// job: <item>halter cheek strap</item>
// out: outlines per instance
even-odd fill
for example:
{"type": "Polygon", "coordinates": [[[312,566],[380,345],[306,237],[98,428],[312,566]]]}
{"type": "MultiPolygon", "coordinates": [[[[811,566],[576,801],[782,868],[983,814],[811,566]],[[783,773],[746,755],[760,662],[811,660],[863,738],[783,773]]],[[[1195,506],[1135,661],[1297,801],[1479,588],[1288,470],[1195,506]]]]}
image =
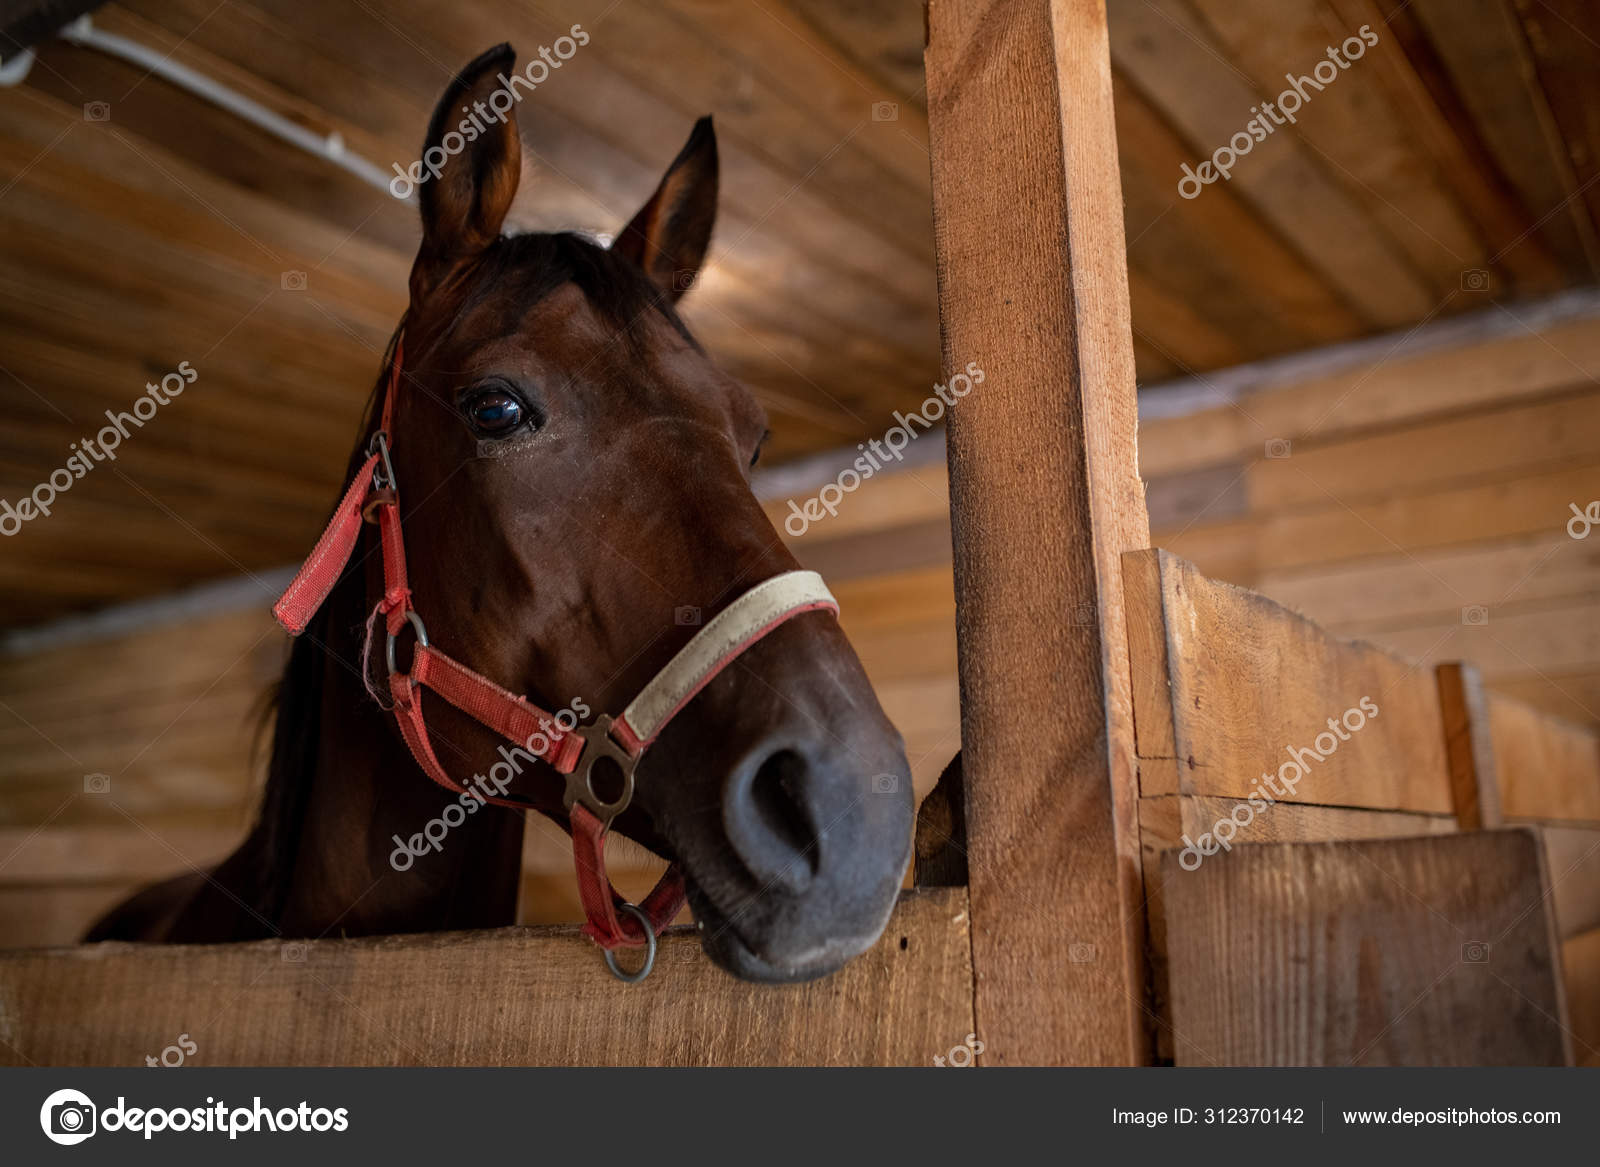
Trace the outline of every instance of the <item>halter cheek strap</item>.
{"type": "Polygon", "coordinates": [[[364,460],[312,552],[272,611],[288,632],[297,636],[325,601],[354,554],[365,521],[379,525],[385,590],[368,623],[384,617],[389,695],[399,731],[422,771],[444,788],[502,806],[529,810],[531,802],[464,787],[451,777],[434,750],[420,695],[427,689],[567,778],[563,801],[568,812],[578,884],[587,919],[583,932],[606,950],[613,972],[624,979],[608,954],[615,948],[648,946],[653,954],[656,934],[680,912],[686,896],[682,874],[674,863],[640,905],[628,904],[608,881],[604,857],[604,836],[612,820],[631,803],[638,761],[667,725],[712,679],[755,643],[791,618],[812,611],[838,612],[837,602],[816,572],[794,571],[776,575],[746,591],[701,628],[615,719],[603,714],[584,727],[566,723],[439,651],[430,641],[409,589],[396,483],[388,445],[402,361],[401,343],[397,343],[380,424],[364,460]],[[621,773],[621,792],[608,801],[596,792],[591,776],[603,760],[621,773]],[[397,669],[396,640],[409,627],[416,638],[409,672],[397,669]]]}

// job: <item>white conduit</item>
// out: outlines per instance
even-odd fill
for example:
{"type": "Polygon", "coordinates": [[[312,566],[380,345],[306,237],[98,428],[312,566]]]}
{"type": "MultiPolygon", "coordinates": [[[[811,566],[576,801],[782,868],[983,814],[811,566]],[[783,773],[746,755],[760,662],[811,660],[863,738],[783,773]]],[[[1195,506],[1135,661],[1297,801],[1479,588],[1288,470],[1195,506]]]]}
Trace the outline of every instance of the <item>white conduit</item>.
{"type": "MultiPolygon", "coordinates": [[[[139,42],[95,28],[86,14],[60,30],[60,38],[80,47],[95,49],[133,64],[225,110],[288,143],[342,168],[392,198],[390,175],[365,158],[346,150],[343,138],[336,132],[320,135],[199,72],[139,42]]],[[[22,81],[33,61],[33,52],[26,51],[0,65],[0,85],[16,85],[22,81]]]]}

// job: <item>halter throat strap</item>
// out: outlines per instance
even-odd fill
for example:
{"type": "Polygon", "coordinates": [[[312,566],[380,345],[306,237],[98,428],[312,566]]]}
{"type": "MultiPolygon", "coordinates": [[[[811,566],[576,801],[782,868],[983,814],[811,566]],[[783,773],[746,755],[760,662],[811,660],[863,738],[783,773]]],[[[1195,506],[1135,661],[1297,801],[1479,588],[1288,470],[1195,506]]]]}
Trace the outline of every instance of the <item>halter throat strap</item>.
{"type": "Polygon", "coordinates": [[[605,950],[654,945],[655,935],[679,913],[685,900],[684,879],[674,863],[640,905],[629,904],[610,884],[605,868],[604,837],[609,825],[632,802],[634,772],[646,749],[707,684],[758,641],[792,618],[811,611],[838,612],[838,604],[815,571],[779,573],[747,590],[703,626],[644,687],[616,718],[603,715],[580,727],[568,714],[552,715],[432,646],[409,587],[397,484],[390,456],[393,412],[402,368],[403,338],[397,341],[379,423],[362,462],[307,560],[273,608],[274,617],[292,636],[301,634],[353,559],[364,523],[375,522],[380,531],[384,590],[369,619],[369,630],[379,617],[384,619],[388,694],[400,734],[423,772],[447,790],[500,806],[533,810],[530,801],[512,796],[476,777],[470,787],[457,782],[438,758],[425,716],[421,693],[425,688],[566,778],[563,802],[568,814],[578,883],[587,921],[582,931],[605,950]],[[613,799],[601,798],[591,781],[595,766],[606,759],[622,772],[622,789],[613,799]],[[409,669],[397,668],[397,642],[408,630],[415,639],[409,669]]]}

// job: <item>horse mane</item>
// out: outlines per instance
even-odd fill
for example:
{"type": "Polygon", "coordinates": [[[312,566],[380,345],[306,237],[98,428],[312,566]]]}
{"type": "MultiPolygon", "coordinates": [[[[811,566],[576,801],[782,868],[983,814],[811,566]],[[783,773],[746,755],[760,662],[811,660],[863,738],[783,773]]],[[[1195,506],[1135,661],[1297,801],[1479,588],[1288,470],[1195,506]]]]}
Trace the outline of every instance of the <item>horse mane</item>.
{"type": "MultiPolygon", "coordinates": [[[[321,738],[321,717],[329,637],[361,609],[364,589],[363,556],[353,558],[323,605],[308,622],[304,631],[292,640],[289,656],[279,680],[272,686],[260,712],[259,733],[272,724],[272,742],[263,792],[255,824],[245,845],[255,859],[248,867],[254,887],[232,889],[263,917],[278,925],[290,891],[321,738]]],[[[349,457],[344,479],[348,481],[364,460],[405,320],[404,315],[387,345],[378,378],[368,397],[358,440],[349,457]]]]}
{"type": "MultiPolygon", "coordinates": [[[[291,890],[320,744],[328,646],[341,629],[358,627],[365,616],[364,555],[356,555],[302,635],[294,639],[285,669],[260,711],[260,732],[272,723],[272,742],[264,788],[254,827],[243,848],[250,861],[232,866],[251,886],[230,888],[263,918],[278,925],[291,890]]],[[[567,281],[575,284],[636,353],[645,343],[644,317],[656,312],[696,349],[700,347],[676,312],[670,298],[629,261],[577,234],[563,232],[502,238],[479,262],[466,293],[445,331],[490,295],[501,295],[528,309],[567,281]]],[[[349,458],[344,479],[347,483],[364,460],[407,318],[403,316],[387,345],[379,375],[368,398],[358,441],[349,458]]]]}

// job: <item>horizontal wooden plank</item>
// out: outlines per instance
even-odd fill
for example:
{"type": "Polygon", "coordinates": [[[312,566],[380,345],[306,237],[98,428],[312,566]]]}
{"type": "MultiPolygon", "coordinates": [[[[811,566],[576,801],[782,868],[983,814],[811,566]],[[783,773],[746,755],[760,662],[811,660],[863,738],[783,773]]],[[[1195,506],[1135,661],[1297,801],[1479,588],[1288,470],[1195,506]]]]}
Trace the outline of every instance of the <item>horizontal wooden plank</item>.
{"type": "Polygon", "coordinates": [[[1490,689],[1567,720],[1590,725],[1600,724],[1600,660],[1590,669],[1538,671],[1499,675],[1487,685],[1490,689]]]}
{"type": "Polygon", "coordinates": [[[1323,506],[1219,522],[1198,523],[1180,532],[1154,532],[1155,539],[1216,575],[1221,564],[1230,568],[1229,579],[1259,580],[1265,573],[1334,564],[1363,557],[1386,556],[1543,534],[1552,546],[1566,535],[1560,530],[1573,500],[1591,498],[1600,465],[1593,464],[1524,473],[1466,485],[1448,484],[1348,505],[1330,497],[1323,506]]]}
{"type": "Polygon", "coordinates": [[[1464,660],[1475,664],[1491,684],[1501,677],[1537,672],[1552,674],[1590,670],[1600,661],[1600,597],[1583,596],[1569,600],[1495,606],[1491,597],[1468,597],[1457,614],[1403,626],[1338,625],[1333,629],[1341,635],[1370,638],[1406,658],[1428,665],[1442,660],[1464,660]]]}
{"type": "Polygon", "coordinates": [[[1141,469],[1148,477],[1261,456],[1268,439],[1298,441],[1315,434],[1324,440],[1488,404],[1533,398],[1600,380],[1600,323],[1590,317],[1531,328],[1524,334],[1403,354],[1379,362],[1363,361],[1338,371],[1308,378],[1302,375],[1246,394],[1237,403],[1144,425],[1140,433],[1141,469]]]}
{"type": "Polygon", "coordinates": [[[1600,446],[1600,393],[1591,389],[1419,424],[1404,425],[1339,441],[1292,444],[1290,456],[1252,462],[1246,477],[1251,509],[1256,512],[1324,505],[1330,498],[1349,503],[1446,482],[1477,480],[1537,467],[1551,468],[1565,461],[1589,459],[1600,446]]]}
{"type": "Polygon", "coordinates": [[[1600,733],[1590,727],[1567,722],[1500,695],[1491,695],[1489,702],[1490,727],[1503,811],[1507,818],[1543,821],[1583,821],[1600,826],[1600,733]]]}
{"type": "Polygon", "coordinates": [[[952,541],[949,515],[937,517],[915,520],[879,530],[864,531],[819,541],[799,541],[792,548],[803,567],[819,572],[832,584],[884,572],[892,572],[941,565],[951,571],[952,541]]]}
{"type": "MultiPolygon", "coordinates": [[[[188,871],[209,869],[233,850],[246,833],[242,827],[153,824],[114,814],[118,825],[62,826],[59,817],[44,827],[0,828],[0,948],[29,948],[76,943],[99,916],[114,904],[149,883],[188,871]]],[[[584,919],[573,868],[572,847],[565,833],[543,817],[529,816],[523,851],[524,890],[517,919],[520,924],[575,923],[584,919]]],[[[650,889],[667,864],[630,840],[615,835],[608,841],[608,868],[619,891],[636,902],[650,889]]]]}
{"type": "Polygon", "coordinates": [[[96,920],[139,889],[142,883],[105,883],[44,884],[21,887],[0,885],[0,949],[26,949],[77,944],[96,920]]]}
{"type": "MultiPolygon", "coordinates": [[[[801,555],[806,542],[840,538],[845,535],[896,527],[920,520],[949,519],[949,477],[942,459],[935,463],[904,468],[893,467],[864,480],[860,487],[835,499],[832,488],[823,499],[819,490],[766,501],[762,506],[775,527],[801,555]],[[813,498],[834,508],[831,512],[806,507],[813,498]]],[[[841,472],[848,463],[842,460],[840,466],[841,472]]],[[[890,418],[885,426],[897,424],[890,418]]]]}
{"type": "Polygon", "coordinates": [[[1434,617],[1456,618],[1467,601],[1491,603],[1560,599],[1600,593],[1600,541],[1557,540],[1547,531],[1534,536],[1372,558],[1318,567],[1262,573],[1255,587],[1279,602],[1329,626],[1362,624],[1370,628],[1404,624],[1434,617]]]}
{"type": "Polygon", "coordinates": [[[610,979],[595,949],[574,927],[210,946],[140,946],[117,944],[0,954],[0,1011],[9,1025],[0,1063],[141,1065],[146,1052],[179,1031],[191,1033],[207,1065],[599,1065],[925,1064],[974,1030],[966,892],[958,888],[907,892],[877,946],[830,978],[799,986],[760,986],[738,982],[705,960],[693,929],[675,929],[664,935],[656,973],[637,986],[610,979]]]}
{"type": "Polygon", "coordinates": [[[243,832],[197,828],[157,831],[126,823],[120,827],[41,827],[0,829],[0,887],[48,883],[133,882],[163,878],[189,868],[205,868],[221,860],[242,840],[243,832]]]}
{"type": "Polygon", "coordinates": [[[1438,692],[1433,676],[1367,644],[1342,641],[1262,596],[1204,578],[1194,566],[1167,552],[1155,550],[1125,556],[1125,589],[1143,588],[1144,597],[1128,601],[1129,612],[1161,619],[1163,635],[1131,637],[1138,750],[1143,781],[1147,759],[1176,779],[1176,788],[1141,786],[1144,794],[1179,793],[1246,798],[1264,791],[1279,801],[1449,814],[1453,813],[1438,692]]]}
{"type": "Polygon", "coordinates": [[[904,625],[875,630],[869,636],[852,638],[852,643],[874,685],[884,685],[903,680],[954,677],[958,663],[954,623],[938,620],[918,625],[904,625]]]}
{"type": "Polygon", "coordinates": [[[832,588],[840,606],[840,620],[852,637],[881,629],[946,621],[954,629],[955,607],[952,570],[947,566],[941,565],[909,571],[878,574],[849,581],[832,588]]]}
{"type": "Polygon", "coordinates": [[[1257,843],[1312,842],[1450,834],[1458,830],[1454,815],[1372,810],[1282,802],[1258,810],[1234,798],[1193,795],[1174,795],[1140,799],[1143,841],[1153,856],[1187,847],[1184,837],[1197,842],[1204,833],[1214,833],[1218,823],[1232,821],[1233,826],[1222,852],[1235,845],[1257,843]],[[1170,804],[1176,813],[1163,809],[1170,804]],[[1151,822],[1144,823],[1147,811],[1151,822]]]}
{"type": "Polygon", "coordinates": [[[1183,870],[1175,853],[1164,859],[1165,906],[1176,1059],[1180,1065],[1563,1065],[1571,1059],[1560,989],[1560,955],[1546,901],[1541,847],[1530,831],[1508,830],[1420,838],[1244,846],[1211,858],[1193,872],[1183,870]]]}

